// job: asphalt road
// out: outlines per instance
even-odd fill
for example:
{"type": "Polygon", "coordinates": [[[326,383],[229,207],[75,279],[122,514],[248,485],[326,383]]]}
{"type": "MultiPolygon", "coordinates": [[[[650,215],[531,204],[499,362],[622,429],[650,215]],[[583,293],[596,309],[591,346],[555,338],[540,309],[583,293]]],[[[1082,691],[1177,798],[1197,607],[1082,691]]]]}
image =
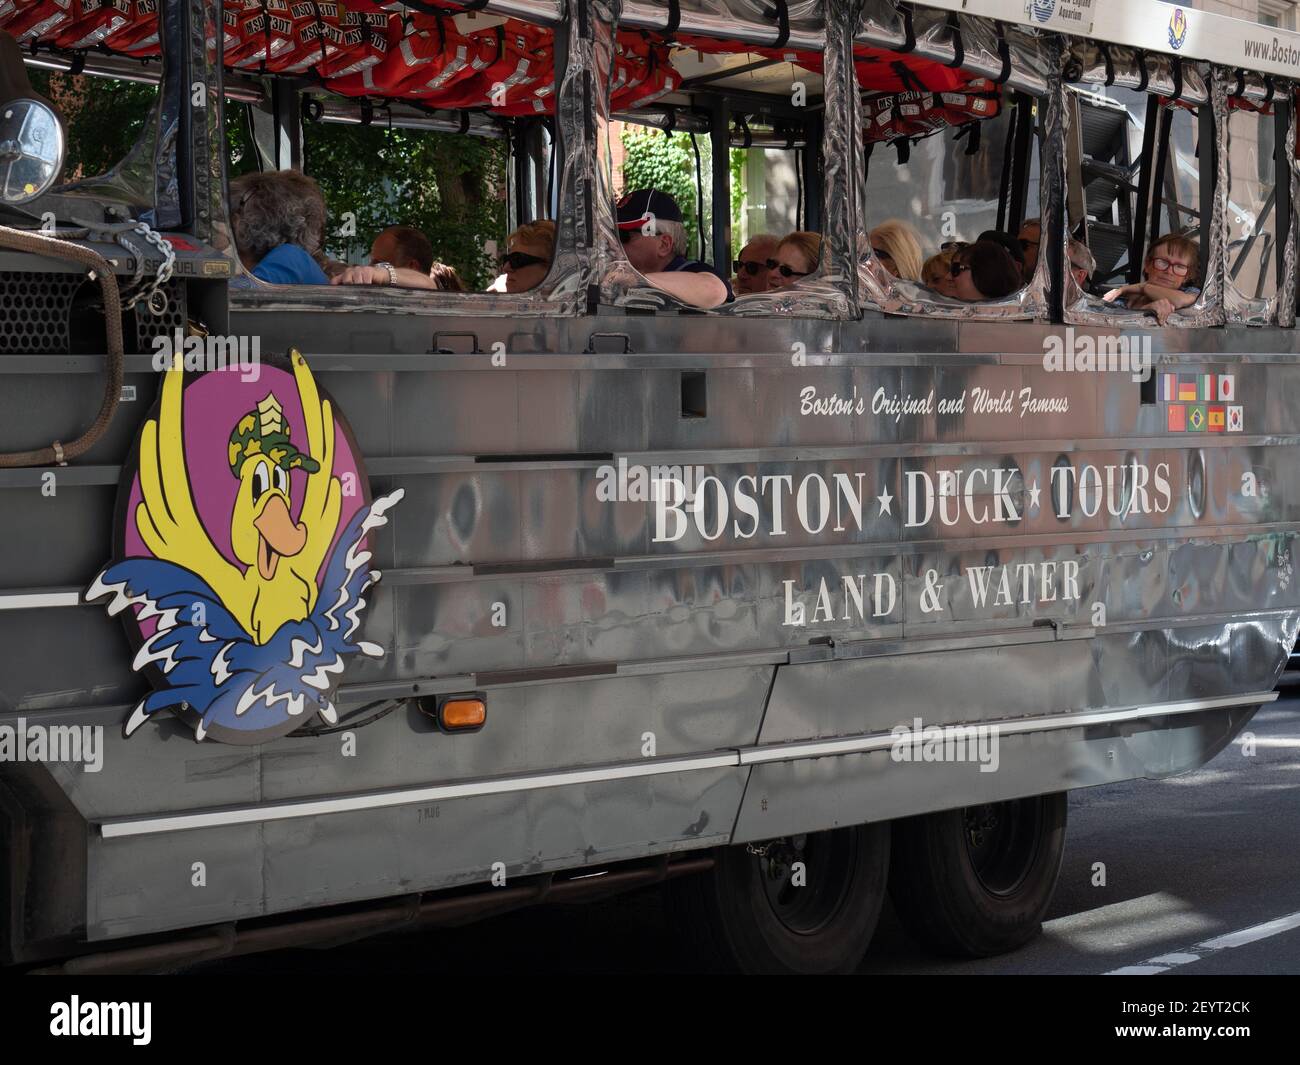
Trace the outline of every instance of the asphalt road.
{"type": "MultiPolygon", "coordinates": [[[[1255,753],[1246,755],[1239,740],[1199,771],[1165,781],[1137,781],[1074,792],[1070,800],[1068,838],[1059,885],[1041,937],[1013,954],[978,962],[933,959],[906,936],[887,904],[872,949],[859,971],[872,974],[1099,974],[1116,971],[1162,971],[1161,975],[1226,974],[1300,974],[1300,696],[1288,694],[1258,714],[1247,729],[1256,737],[1255,753]],[[1096,862],[1105,864],[1105,885],[1094,885],[1096,862]]],[[[682,971],[657,893],[652,891],[581,907],[551,907],[522,911],[460,929],[374,939],[326,951],[285,951],[206,965],[193,970],[214,973],[356,974],[437,973],[657,973],[682,971]]]]}

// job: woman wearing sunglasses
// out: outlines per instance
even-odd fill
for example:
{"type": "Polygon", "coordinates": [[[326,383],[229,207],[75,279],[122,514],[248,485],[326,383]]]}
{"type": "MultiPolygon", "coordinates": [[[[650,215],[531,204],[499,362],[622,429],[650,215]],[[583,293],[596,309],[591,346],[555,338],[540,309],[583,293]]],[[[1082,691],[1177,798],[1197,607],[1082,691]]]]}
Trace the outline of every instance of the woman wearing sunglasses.
{"type": "MultiPolygon", "coordinates": [[[[956,298],[953,278],[950,270],[953,259],[960,247],[946,247],[925,261],[922,271],[922,284],[945,297],[956,298]]],[[[964,242],[958,242],[962,248],[969,246],[964,242]]]]}
{"type": "Polygon", "coordinates": [[[821,238],[820,234],[804,231],[795,231],[784,237],[777,246],[775,256],[767,261],[769,290],[777,290],[791,287],[802,278],[811,275],[816,269],[820,258],[821,238]]]}
{"type": "Polygon", "coordinates": [[[901,220],[891,219],[872,229],[869,235],[873,255],[890,274],[897,278],[915,281],[921,280],[923,257],[919,240],[911,226],[901,220]]]}
{"type": "Polygon", "coordinates": [[[1022,283],[1020,268],[1005,247],[993,240],[980,240],[954,253],[950,268],[954,294],[957,299],[970,302],[1002,298],[1018,290],[1022,283]]]}
{"type": "Polygon", "coordinates": [[[1144,263],[1143,282],[1115,288],[1106,293],[1103,299],[1120,307],[1145,310],[1155,316],[1158,323],[1163,325],[1171,313],[1194,304],[1201,290],[1195,285],[1199,267],[1199,248],[1196,242],[1179,234],[1167,234],[1153,243],[1144,263]]]}
{"type": "Polygon", "coordinates": [[[507,242],[507,253],[500,259],[504,278],[504,291],[511,293],[527,291],[540,285],[548,273],[553,256],[557,225],[551,220],[538,220],[521,226],[509,235],[507,242]]]}

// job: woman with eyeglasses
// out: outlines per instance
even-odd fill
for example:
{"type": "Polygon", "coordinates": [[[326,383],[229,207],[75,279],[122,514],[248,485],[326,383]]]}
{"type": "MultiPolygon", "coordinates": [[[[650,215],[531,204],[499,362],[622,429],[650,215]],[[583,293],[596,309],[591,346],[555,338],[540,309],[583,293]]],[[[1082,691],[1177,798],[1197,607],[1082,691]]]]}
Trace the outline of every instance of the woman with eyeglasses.
{"type": "Polygon", "coordinates": [[[1195,303],[1200,291],[1196,284],[1199,266],[1199,248],[1196,242],[1180,234],[1167,234],[1156,241],[1148,252],[1143,269],[1143,282],[1121,286],[1106,293],[1103,299],[1120,307],[1144,310],[1152,314],[1162,326],[1172,313],[1195,303]]]}
{"type": "Polygon", "coordinates": [[[791,287],[802,278],[814,273],[820,260],[821,238],[820,234],[804,231],[795,231],[785,236],[778,245],[774,257],[767,261],[769,290],[777,290],[791,287]]]}
{"type": "Polygon", "coordinates": [[[920,282],[923,268],[923,257],[919,240],[911,226],[897,219],[891,219],[872,229],[869,235],[873,255],[893,277],[920,282]]]}

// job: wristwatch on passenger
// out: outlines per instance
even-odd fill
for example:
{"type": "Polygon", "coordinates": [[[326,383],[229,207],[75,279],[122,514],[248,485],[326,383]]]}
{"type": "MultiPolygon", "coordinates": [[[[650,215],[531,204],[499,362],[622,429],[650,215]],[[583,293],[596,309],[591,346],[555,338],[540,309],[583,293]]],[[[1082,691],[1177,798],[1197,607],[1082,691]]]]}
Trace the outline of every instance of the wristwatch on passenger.
{"type": "Polygon", "coordinates": [[[382,261],[372,264],[377,268],[382,268],[386,270],[389,278],[388,284],[392,286],[397,286],[398,280],[395,267],[390,263],[386,261],[382,261]]]}

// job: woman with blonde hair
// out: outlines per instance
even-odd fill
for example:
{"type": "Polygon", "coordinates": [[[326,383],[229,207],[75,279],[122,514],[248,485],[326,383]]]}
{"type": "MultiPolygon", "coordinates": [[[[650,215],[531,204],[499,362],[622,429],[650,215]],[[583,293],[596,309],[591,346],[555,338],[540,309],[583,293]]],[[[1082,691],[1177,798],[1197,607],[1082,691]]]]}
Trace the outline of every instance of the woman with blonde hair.
{"type": "Polygon", "coordinates": [[[911,226],[901,220],[891,219],[872,229],[869,235],[873,254],[890,274],[897,278],[915,281],[920,281],[922,277],[923,257],[919,240],[911,226]]]}
{"type": "Polygon", "coordinates": [[[822,236],[814,232],[796,231],[785,236],[778,244],[774,258],[767,260],[769,291],[791,287],[801,278],[808,276],[816,271],[820,258],[822,236]]]}

